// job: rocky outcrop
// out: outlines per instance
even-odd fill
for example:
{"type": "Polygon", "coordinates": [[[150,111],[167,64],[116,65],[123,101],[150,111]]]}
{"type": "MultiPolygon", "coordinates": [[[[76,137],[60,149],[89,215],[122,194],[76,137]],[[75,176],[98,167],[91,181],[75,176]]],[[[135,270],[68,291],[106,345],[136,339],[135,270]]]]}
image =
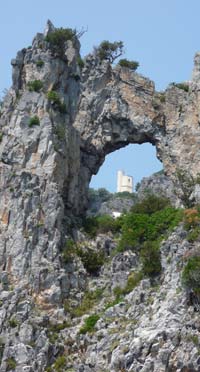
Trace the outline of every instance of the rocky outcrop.
{"type": "MultiPolygon", "coordinates": [[[[112,67],[108,61],[100,61],[97,55],[93,54],[86,57],[84,67],[80,67],[79,42],[75,35],[57,48],[50,43],[46,37],[56,30],[49,21],[44,34],[37,34],[30,48],[22,49],[12,61],[13,71],[13,84],[5,98],[1,109],[0,126],[0,167],[1,171],[0,186],[0,264],[1,268],[0,323],[2,338],[0,353],[2,358],[1,371],[10,370],[32,372],[42,372],[54,362],[65,347],[72,356],[71,369],[77,371],[103,371],[104,366],[114,372],[123,368],[130,371],[134,369],[146,371],[179,370],[183,367],[197,369],[199,363],[196,349],[191,342],[187,351],[184,336],[188,334],[185,324],[189,327],[193,320],[184,309],[185,304],[175,293],[180,280],[179,272],[174,266],[185,248],[179,234],[172,239],[167,249],[173,254],[174,265],[168,267],[163,256],[164,275],[163,286],[167,294],[167,301],[153,293],[156,300],[152,312],[152,319],[148,318],[149,304],[141,300],[142,292],[147,289],[146,300],[151,296],[148,282],[143,282],[138,290],[128,297],[127,301],[107,312],[97,325],[99,340],[95,335],[91,337],[92,343],[85,337],[75,343],[82,319],[70,320],[72,327],[61,333],[66,342],[55,342],[52,325],[65,321],[67,311],[64,305],[69,298],[77,304],[88,285],[99,286],[90,280],[80,259],[68,261],[64,254],[64,247],[71,233],[84,246],[84,237],[76,231],[75,223],[85,212],[87,205],[87,192],[91,176],[97,173],[107,154],[128,144],[149,142],[156,146],[157,155],[163,164],[165,172],[172,180],[176,181],[178,169],[194,177],[198,175],[200,155],[199,150],[200,131],[199,125],[199,54],[195,59],[193,79],[185,90],[172,84],[163,95],[155,92],[154,85],[149,79],[120,66],[112,67]],[[114,336],[107,338],[107,330],[117,327],[112,318],[124,318],[124,333],[117,338],[118,343],[108,350],[104,342],[114,342],[114,336]],[[137,319],[139,334],[135,326],[126,335],[126,326],[133,318],[137,319]]],[[[108,272],[113,273],[114,267],[119,267],[113,278],[120,281],[120,267],[126,272],[121,275],[124,282],[127,277],[130,265],[134,265],[134,257],[122,258],[123,264],[116,263],[108,272]]],[[[105,243],[105,249],[111,250],[114,243],[105,243]]],[[[195,336],[198,331],[197,326],[191,331],[195,336]]],[[[98,243],[92,242],[93,247],[98,243]]],[[[109,275],[108,282],[112,279],[109,275]]]]}
{"type": "Polygon", "coordinates": [[[171,179],[164,174],[163,171],[155,173],[151,176],[147,177],[144,177],[139,184],[137,191],[137,196],[138,200],[141,200],[145,198],[148,194],[152,194],[158,196],[164,197],[169,199],[171,204],[175,206],[180,206],[180,201],[176,194],[176,188],[174,184],[171,179]]]}

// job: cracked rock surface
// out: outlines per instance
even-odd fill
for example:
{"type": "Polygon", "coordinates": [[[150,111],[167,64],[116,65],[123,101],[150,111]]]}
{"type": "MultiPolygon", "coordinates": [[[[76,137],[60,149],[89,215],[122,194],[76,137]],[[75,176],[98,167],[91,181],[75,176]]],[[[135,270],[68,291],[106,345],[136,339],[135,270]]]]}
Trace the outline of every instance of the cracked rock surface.
{"type": "MultiPolygon", "coordinates": [[[[97,240],[89,240],[76,228],[76,224],[86,211],[88,200],[87,193],[90,180],[93,174],[97,173],[107,154],[131,143],[150,143],[156,146],[157,154],[173,187],[177,187],[177,172],[181,170],[194,178],[199,174],[200,153],[199,149],[200,137],[199,74],[200,54],[196,54],[192,80],[187,82],[188,92],[171,84],[163,94],[156,92],[152,81],[121,66],[112,67],[108,61],[101,61],[93,53],[84,59],[84,67],[80,67],[79,58],[80,43],[76,37],[63,43],[62,52],[53,47],[45,38],[56,29],[49,20],[44,34],[36,34],[31,47],[22,49],[12,61],[13,71],[13,84],[3,101],[0,118],[0,268],[0,326],[1,330],[0,349],[1,371],[34,372],[52,371],[60,371],[54,362],[64,353],[67,357],[66,371],[90,372],[141,371],[200,371],[198,313],[188,306],[180,282],[180,270],[183,264],[182,258],[191,247],[185,239],[184,230],[180,226],[161,246],[163,274],[158,288],[152,287],[151,283],[146,279],[119,303],[105,309],[107,302],[112,300],[112,291],[116,284],[124,287],[129,274],[138,267],[137,259],[131,251],[112,258],[111,253],[116,243],[112,236],[100,236],[97,240]],[[96,279],[88,274],[79,256],[67,263],[63,258],[63,248],[72,235],[80,244],[106,251],[109,258],[96,279]],[[93,303],[92,310],[98,310],[99,316],[94,334],[80,334],[79,330],[90,311],[75,317],[70,316],[71,307],[76,308],[86,293],[98,289],[103,293],[101,300],[93,303]],[[40,88],[30,89],[34,81],[40,81],[40,88]],[[56,92],[56,99],[52,97],[51,92],[56,92]]],[[[194,198],[199,199],[199,186],[193,189],[194,198]]]]}

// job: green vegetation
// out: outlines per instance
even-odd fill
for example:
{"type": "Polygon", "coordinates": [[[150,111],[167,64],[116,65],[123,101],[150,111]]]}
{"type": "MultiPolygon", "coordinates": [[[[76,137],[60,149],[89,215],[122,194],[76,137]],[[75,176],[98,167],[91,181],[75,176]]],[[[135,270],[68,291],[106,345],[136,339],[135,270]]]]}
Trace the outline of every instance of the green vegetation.
{"type": "Polygon", "coordinates": [[[131,193],[126,191],[122,192],[118,192],[114,194],[113,195],[114,198],[121,197],[119,198],[126,199],[131,199],[135,201],[137,198],[136,194],[135,193],[131,193]]]}
{"type": "MultiPolygon", "coordinates": [[[[112,307],[120,303],[122,300],[121,294],[119,292],[119,297],[116,295],[115,299],[113,301],[109,301],[108,304],[107,302],[104,308],[104,311],[111,307],[112,307]]],[[[118,286],[117,288],[119,288],[118,286]]]]}
{"type": "Polygon", "coordinates": [[[184,90],[186,92],[190,91],[189,90],[189,85],[185,83],[173,83],[171,84],[178,88],[184,90]]]}
{"type": "Polygon", "coordinates": [[[132,207],[131,210],[132,213],[136,213],[152,215],[154,213],[162,210],[168,206],[170,206],[170,204],[169,199],[162,197],[158,197],[152,194],[148,194],[141,202],[139,202],[132,207]]]}
{"type": "Polygon", "coordinates": [[[200,238],[200,226],[198,226],[194,228],[188,233],[187,238],[187,240],[192,243],[199,240],[200,238]]]}
{"type": "Polygon", "coordinates": [[[106,60],[107,60],[111,63],[113,63],[115,59],[116,59],[122,55],[124,46],[122,41],[110,42],[106,40],[102,42],[96,50],[96,52],[98,56],[101,61],[106,60]]]}
{"type": "Polygon", "coordinates": [[[131,212],[121,217],[121,237],[117,249],[118,252],[122,252],[128,249],[139,253],[140,258],[142,265],[142,273],[141,275],[153,277],[161,273],[161,261],[159,248],[161,240],[166,237],[170,231],[174,229],[183,218],[183,211],[171,207],[168,200],[164,198],[159,198],[153,195],[148,195],[145,199],[133,206],[131,212]]]}
{"type": "Polygon", "coordinates": [[[70,240],[67,240],[66,244],[63,250],[62,255],[63,262],[66,264],[72,263],[74,259],[74,257],[76,253],[76,247],[75,243],[72,239],[68,239],[70,240]]]}
{"type": "Polygon", "coordinates": [[[44,63],[44,61],[43,60],[40,60],[36,61],[36,66],[40,68],[43,67],[44,63]]]}
{"type": "Polygon", "coordinates": [[[56,91],[52,90],[47,93],[47,98],[51,103],[51,104],[55,106],[56,110],[57,108],[59,112],[63,114],[67,112],[66,104],[61,102],[60,96],[59,95],[56,91]]]}
{"type": "Polygon", "coordinates": [[[185,210],[184,211],[184,226],[186,229],[187,230],[191,231],[193,229],[199,228],[200,226],[200,211],[196,208],[190,208],[185,210]]]}
{"type": "Polygon", "coordinates": [[[38,116],[36,115],[32,117],[29,119],[29,127],[31,127],[35,125],[40,125],[40,121],[38,116]]]}
{"type": "Polygon", "coordinates": [[[109,192],[109,191],[104,188],[100,188],[97,190],[90,188],[88,192],[88,195],[90,203],[100,200],[102,202],[108,201],[112,196],[113,194],[109,192]]]}
{"type": "Polygon", "coordinates": [[[63,372],[65,370],[66,364],[66,357],[64,355],[60,355],[62,356],[59,356],[56,360],[54,364],[54,370],[57,372],[63,372]]]}
{"type": "Polygon", "coordinates": [[[138,182],[135,187],[136,193],[138,191],[141,185],[141,182],[138,182]]]}
{"type": "Polygon", "coordinates": [[[0,133],[0,144],[2,141],[3,137],[3,133],[1,131],[0,133]]]}
{"type": "Polygon", "coordinates": [[[104,289],[100,288],[93,291],[86,291],[79,305],[75,307],[71,306],[70,302],[67,300],[65,301],[64,306],[65,313],[67,314],[67,313],[71,315],[71,317],[79,317],[83,315],[93,308],[102,298],[103,293],[104,289]]]}
{"type": "Polygon", "coordinates": [[[14,358],[13,357],[9,357],[8,359],[7,357],[6,364],[6,371],[16,370],[15,369],[17,364],[14,358]]]}
{"type": "Polygon", "coordinates": [[[182,274],[182,282],[184,286],[188,289],[193,291],[198,298],[200,299],[200,256],[194,256],[189,258],[187,263],[184,268],[182,274]]]}
{"type": "Polygon", "coordinates": [[[193,177],[191,174],[187,173],[183,170],[182,169],[178,169],[176,173],[177,179],[179,183],[179,186],[182,192],[182,194],[178,195],[181,199],[183,203],[186,208],[191,208],[194,204],[194,199],[191,198],[192,193],[196,184],[200,184],[200,174],[197,174],[197,177],[193,177]]]}
{"type": "Polygon", "coordinates": [[[72,28],[58,28],[54,31],[52,32],[47,35],[45,40],[50,43],[51,46],[56,48],[57,49],[63,49],[65,42],[69,40],[73,40],[76,35],[76,30],[70,29],[72,28]]]}
{"type": "Polygon", "coordinates": [[[186,338],[187,342],[192,342],[195,346],[199,346],[199,340],[197,335],[195,335],[189,334],[191,335],[187,335],[186,338]]]}
{"type": "Polygon", "coordinates": [[[94,250],[90,249],[85,250],[80,248],[78,248],[77,251],[78,256],[80,257],[84,266],[88,273],[92,275],[96,275],[98,274],[101,267],[104,264],[105,260],[105,256],[103,252],[98,252],[94,250]]]}
{"type": "Polygon", "coordinates": [[[142,271],[145,276],[153,277],[160,274],[162,270],[160,252],[159,248],[159,244],[157,242],[153,241],[154,242],[146,242],[144,243],[141,251],[142,271]]]}
{"type": "Polygon", "coordinates": [[[52,90],[48,92],[47,95],[48,100],[52,102],[51,103],[59,105],[61,101],[60,102],[60,98],[59,95],[56,91],[52,90]]]}
{"type": "Polygon", "coordinates": [[[69,327],[71,325],[68,322],[64,321],[62,322],[64,323],[50,324],[48,327],[48,331],[52,332],[56,332],[58,333],[62,330],[69,327]]]}
{"type": "Polygon", "coordinates": [[[132,61],[125,59],[120,59],[118,63],[121,67],[126,67],[134,71],[136,71],[139,66],[139,63],[136,61],[132,61]]]}
{"type": "Polygon", "coordinates": [[[84,231],[92,238],[94,238],[97,234],[102,233],[112,232],[115,233],[120,230],[121,227],[120,218],[114,220],[111,216],[107,215],[103,215],[101,216],[93,217],[89,217],[84,220],[83,225],[84,231]]]}
{"type": "Polygon", "coordinates": [[[0,364],[1,364],[3,356],[5,345],[5,343],[3,339],[1,337],[0,339],[0,364]]]}
{"type": "MultiPolygon", "coordinates": [[[[133,272],[129,275],[125,288],[115,287],[113,291],[115,296],[115,299],[111,306],[113,306],[122,300],[122,296],[123,296],[131,292],[140,282],[143,278],[143,273],[141,272],[133,272]]],[[[107,303],[106,308],[110,307],[107,303]]]]}
{"type": "Polygon", "coordinates": [[[149,207],[148,198],[147,201],[147,206],[146,213],[144,212],[145,208],[145,201],[143,201],[142,206],[141,213],[136,204],[133,212],[126,215],[123,219],[122,231],[122,235],[121,240],[119,244],[119,250],[122,251],[127,249],[131,249],[134,251],[140,250],[145,242],[150,242],[157,241],[158,243],[167,235],[168,231],[173,230],[182,219],[182,211],[171,207],[166,206],[163,210],[155,210],[154,205],[151,210],[149,207]],[[155,211],[152,213],[152,209],[155,211]]]}
{"type": "Polygon", "coordinates": [[[92,315],[91,315],[85,320],[85,324],[82,326],[80,330],[80,334],[84,334],[88,332],[92,332],[93,331],[95,326],[97,322],[100,318],[99,315],[95,314],[92,315]]]}
{"type": "Polygon", "coordinates": [[[43,85],[42,81],[38,80],[32,80],[34,81],[29,81],[27,84],[29,91],[31,92],[35,91],[33,92],[38,92],[42,89],[43,85]]]}
{"type": "Polygon", "coordinates": [[[65,126],[63,125],[59,125],[55,128],[54,132],[57,136],[58,140],[62,141],[63,140],[65,139],[65,126]]]}
{"type": "Polygon", "coordinates": [[[58,340],[59,336],[59,332],[64,329],[69,327],[71,325],[68,322],[64,321],[63,323],[53,324],[49,324],[47,332],[48,337],[50,342],[53,344],[58,340]]]}
{"type": "Polygon", "coordinates": [[[62,252],[62,259],[65,264],[69,264],[73,262],[75,257],[76,256],[80,257],[83,264],[88,273],[92,275],[97,275],[102,265],[104,264],[105,260],[105,256],[103,252],[97,251],[90,248],[85,247],[83,248],[77,245],[76,244],[72,239],[71,239],[66,242],[66,246],[64,248],[62,252]]]}
{"type": "Polygon", "coordinates": [[[160,92],[159,94],[159,98],[161,103],[165,103],[166,99],[165,97],[165,93],[164,92],[160,92]]]}
{"type": "Polygon", "coordinates": [[[19,323],[18,323],[17,319],[13,318],[9,320],[9,325],[12,329],[13,328],[17,327],[19,323]]]}
{"type": "Polygon", "coordinates": [[[185,209],[184,214],[184,226],[187,231],[188,231],[187,240],[192,243],[196,241],[200,238],[200,213],[199,206],[195,207],[197,208],[193,208],[185,209]]]}
{"type": "Polygon", "coordinates": [[[83,60],[79,55],[77,59],[78,66],[82,69],[84,66],[84,61],[83,60]]]}

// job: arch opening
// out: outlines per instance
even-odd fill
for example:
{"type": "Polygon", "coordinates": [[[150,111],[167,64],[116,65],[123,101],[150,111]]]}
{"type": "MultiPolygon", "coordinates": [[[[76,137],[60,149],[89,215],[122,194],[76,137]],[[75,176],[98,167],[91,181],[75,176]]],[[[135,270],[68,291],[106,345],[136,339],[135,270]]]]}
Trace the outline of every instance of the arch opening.
{"type": "Polygon", "coordinates": [[[148,177],[157,172],[160,172],[163,168],[163,166],[156,156],[156,147],[148,143],[140,144],[130,144],[127,146],[113,152],[106,156],[106,158],[103,164],[98,171],[97,175],[93,175],[90,184],[90,188],[97,189],[104,188],[110,192],[113,193],[117,192],[117,172],[122,169],[126,175],[133,177],[133,191],[134,193],[136,185],[145,177],[148,177]]]}

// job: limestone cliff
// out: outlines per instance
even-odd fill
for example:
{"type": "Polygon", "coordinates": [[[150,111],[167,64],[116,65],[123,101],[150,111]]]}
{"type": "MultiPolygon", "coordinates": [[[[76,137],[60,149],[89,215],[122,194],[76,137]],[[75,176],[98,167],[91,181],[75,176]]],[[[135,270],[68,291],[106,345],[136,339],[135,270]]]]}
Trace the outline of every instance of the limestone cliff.
{"type": "MultiPolygon", "coordinates": [[[[88,286],[88,278],[80,259],[67,266],[63,260],[62,249],[71,231],[78,240],[76,230],[73,226],[75,220],[83,215],[87,207],[87,190],[92,175],[97,173],[107,154],[128,144],[149,142],[156,146],[158,158],[162,161],[165,173],[175,184],[179,181],[179,192],[182,193],[180,181],[176,179],[179,171],[194,179],[199,173],[200,154],[199,149],[200,134],[199,53],[195,58],[193,79],[187,83],[188,89],[184,90],[172,84],[163,95],[155,92],[154,83],[148,79],[126,68],[118,66],[114,67],[107,61],[100,61],[97,55],[91,54],[85,58],[84,67],[80,67],[79,41],[75,35],[70,40],[63,42],[61,48],[54,48],[47,37],[55,31],[54,26],[48,21],[45,33],[36,35],[30,48],[23,48],[12,61],[13,71],[13,83],[4,100],[1,111],[0,124],[1,135],[0,152],[1,161],[0,196],[0,234],[1,295],[0,323],[3,340],[1,351],[2,357],[1,372],[8,370],[8,360],[14,358],[16,365],[9,370],[24,371],[44,371],[46,367],[54,362],[60,351],[65,348],[64,344],[53,345],[49,339],[47,325],[50,319],[64,320],[63,302],[70,296],[76,296],[88,286]],[[12,316],[17,316],[17,326],[12,327],[12,316]]],[[[85,371],[123,370],[132,371],[168,371],[165,363],[161,369],[161,365],[170,355],[162,350],[159,355],[159,363],[153,365],[149,353],[156,353],[163,341],[168,323],[163,320],[161,331],[149,348],[138,341],[131,341],[132,335],[127,336],[127,344],[133,342],[128,354],[137,349],[138,364],[128,361],[125,367],[120,367],[120,362],[115,361],[115,348],[104,355],[107,361],[104,366],[100,357],[101,364],[96,363],[96,352],[92,346],[87,350],[87,342],[83,339],[77,347],[81,347],[76,353],[82,353],[85,366],[80,364],[81,358],[74,356],[78,361],[66,370],[85,371]]],[[[174,295],[171,291],[168,280],[173,277],[173,286],[179,282],[178,273],[168,269],[164,281],[166,293],[174,295]]],[[[172,238],[172,248],[162,248],[170,251],[170,257],[174,255],[176,243],[182,254],[185,249],[181,242],[181,231],[177,237],[172,238]]],[[[150,323],[143,322],[143,343],[151,330],[150,323]]],[[[172,352],[179,346],[176,327],[172,352]]],[[[182,325],[185,320],[184,301],[180,309],[182,325]]],[[[123,305],[115,310],[116,315],[125,313],[123,305]]],[[[193,366],[197,367],[197,358],[192,353],[193,366]]],[[[194,194],[198,196],[198,187],[193,183],[194,194]]],[[[183,366],[189,368],[190,355],[183,366]]],[[[71,335],[73,339],[77,324],[75,324],[71,335]]],[[[154,305],[153,314],[158,311],[158,306],[154,305]]],[[[176,359],[181,359],[177,350],[176,359]]],[[[165,270],[167,264],[163,258],[165,270]]],[[[92,340],[93,345],[99,344],[92,340]]],[[[166,319],[170,316],[166,312],[166,319]]]]}

